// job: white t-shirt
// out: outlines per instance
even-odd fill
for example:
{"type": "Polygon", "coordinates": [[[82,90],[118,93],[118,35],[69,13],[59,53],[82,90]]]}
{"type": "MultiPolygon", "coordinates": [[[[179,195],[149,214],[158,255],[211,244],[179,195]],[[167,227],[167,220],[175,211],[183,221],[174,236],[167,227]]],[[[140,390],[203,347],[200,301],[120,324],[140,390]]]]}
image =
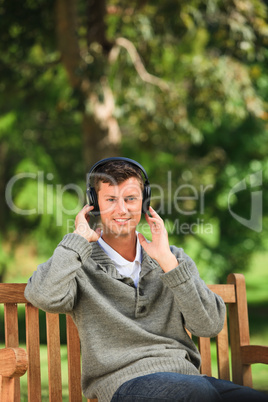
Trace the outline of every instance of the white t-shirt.
{"type": "Polygon", "coordinates": [[[142,256],[141,247],[139,240],[137,235],[136,250],[136,254],[135,258],[133,262],[129,261],[124,258],[110,246],[100,237],[98,240],[98,243],[108,256],[114,261],[117,271],[123,276],[132,278],[136,288],[138,284],[141,267],[142,256]]]}

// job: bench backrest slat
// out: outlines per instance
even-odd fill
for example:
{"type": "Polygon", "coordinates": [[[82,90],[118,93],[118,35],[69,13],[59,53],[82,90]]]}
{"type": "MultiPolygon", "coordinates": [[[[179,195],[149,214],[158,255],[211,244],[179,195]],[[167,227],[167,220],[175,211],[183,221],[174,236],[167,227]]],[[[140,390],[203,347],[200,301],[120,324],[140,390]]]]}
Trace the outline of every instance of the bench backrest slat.
{"type": "Polygon", "coordinates": [[[198,339],[198,346],[201,357],[201,365],[200,370],[201,374],[205,374],[209,376],[213,375],[212,374],[211,359],[210,338],[201,337],[199,338],[198,339]]]}
{"type": "MultiPolygon", "coordinates": [[[[18,317],[17,304],[15,303],[8,303],[10,304],[5,304],[4,308],[5,324],[5,346],[8,347],[15,347],[15,348],[19,346],[19,342],[18,321],[18,317]]],[[[20,400],[20,379],[15,377],[14,382],[14,399],[16,400],[20,400]]]]}
{"type": "Polygon", "coordinates": [[[28,402],[41,402],[41,383],[40,360],[40,341],[39,318],[39,309],[27,303],[25,307],[26,333],[26,341],[28,357],[29,364],[27,372],[28,388],[28,402]]]}
{"type": "Polygon", "coordinates": [[[81,377],[81,370],[80,347],[80,342],[78,332],[76,327],[73,321],[69,315],[66,316],[67,338],[67,346],[68,360],[69,390],[69,402],[82,402],[81,377]]]}
{"type": "Polygon", "coordinates": [[[218,374],[219,378],[225,380],[230,380],[230,372],[229,351],[228,332],[227,319],[227,315],[226,315],[223,329],[218,335],[216,338],[217,352],[217,356],[218,374]]]}
{"type": "Polygon", "coordinates": [[[51,401],[62,401],[62,391],[61,368],[60,340],[59,321],[59,315],[57,314],[46,313],[47,337],[47,344],[48,362],[49,384],[49,393],[51,401]]]}
{"type": "Polygon", "coordinates": [[[228,277],[228,283],[234,283],[236,286],[236,299],[238,301],[234,304],[230,304],[229,309],[229,315],[230,337],[232,360],[232,379],[235,383],[242,384],[246,384],[252,387],[252,371],[250,365],[243,365],[241,355],[240,346],[247,345],[250,343],[249,334],[248,311],[247,304],[245,280],[244,276],[241,274],[230,274],[228,277]]]}

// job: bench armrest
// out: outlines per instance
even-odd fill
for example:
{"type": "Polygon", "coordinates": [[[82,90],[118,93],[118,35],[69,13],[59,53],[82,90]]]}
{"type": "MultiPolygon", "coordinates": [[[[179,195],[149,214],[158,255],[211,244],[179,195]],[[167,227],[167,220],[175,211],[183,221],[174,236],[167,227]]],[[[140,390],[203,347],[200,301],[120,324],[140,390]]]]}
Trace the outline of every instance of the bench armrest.
{"type": "Polygon", "coordinates": [[[15,377],[19,377],[25,374],[27,370],[28,366],[28,356],[26,350],[19,348],[12,348],[8,348],[0,349],[0,375],[11,378],[15,377]]]}
{"type": "Polygon", "coordinates": [[[245,346],[241,346],[241,353],[242,363],[245,364],[250,364],[259,363],[268,364],[268,346],[247,345],[245,346]]]}

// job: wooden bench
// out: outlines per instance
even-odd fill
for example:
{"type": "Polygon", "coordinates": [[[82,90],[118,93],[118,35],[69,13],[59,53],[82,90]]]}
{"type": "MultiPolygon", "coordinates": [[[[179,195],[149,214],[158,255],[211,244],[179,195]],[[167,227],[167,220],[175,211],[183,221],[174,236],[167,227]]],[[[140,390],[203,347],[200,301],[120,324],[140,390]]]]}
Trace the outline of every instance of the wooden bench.
{"type": "MultiPolygon", "coordinates": [[[[0,351],[0,385],[1,402],[20,401],[20,377],[27,372],[28,394],[28,401],[41,401],[40,350],[39,310],[31,305],[24,297],[25,284],[0,284],[0,303],[4,303],[5,329],[5,348],[0,351]],[[19,347],[18,322],[18,313],[17,306],[18,302],[25,304],[26,347],[27,351],[19,347]]],[[[249,330],[245,280],[242,274],[229,274],[227,284],[215,285],[209,285],[210,289],[221,296],[228,307],[228,312],[223,329],[216,339],[217,350],[218,378],[230,380],[236,383],[252,387],[251,363],[263,363],[268,364],[268,346],[251,346],[249,340],[249,330]],[[231,371],[229,359],[229,339],[230,337],[231,361],[231,371]]],[[[58,314],[46,313],[46,323],[49,385],[49,401],[58,402],[62,400],[61,364],[59,318],[58,314]]],[[[81,380],[80,344],[77,330],[70,316],[66,316],[67,334],[69,402],[75,402],[82,401],[81,380]]],[[[201,374],[212,375],[211,364],[210,338],[198,338],[198,344],[202,359],[201,374]]],[[[97,402],[96,398],[88,401],[97,402]]]]}

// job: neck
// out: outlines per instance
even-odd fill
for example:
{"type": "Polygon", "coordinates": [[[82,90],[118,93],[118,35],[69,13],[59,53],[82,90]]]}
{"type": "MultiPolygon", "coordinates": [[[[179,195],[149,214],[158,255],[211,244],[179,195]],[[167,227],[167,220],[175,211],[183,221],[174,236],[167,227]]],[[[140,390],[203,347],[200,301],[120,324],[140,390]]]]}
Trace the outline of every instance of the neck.
{"type": "Polygon", "coordinates": [[[124,258],[129,261],[134,261],[136,254],[136,245],[137,237],[135,231],[127,236],[121,236],[115,237],[115,236],[111,234],[103,233],[102,238],[105,242],[117,252],[124,258]]]}

